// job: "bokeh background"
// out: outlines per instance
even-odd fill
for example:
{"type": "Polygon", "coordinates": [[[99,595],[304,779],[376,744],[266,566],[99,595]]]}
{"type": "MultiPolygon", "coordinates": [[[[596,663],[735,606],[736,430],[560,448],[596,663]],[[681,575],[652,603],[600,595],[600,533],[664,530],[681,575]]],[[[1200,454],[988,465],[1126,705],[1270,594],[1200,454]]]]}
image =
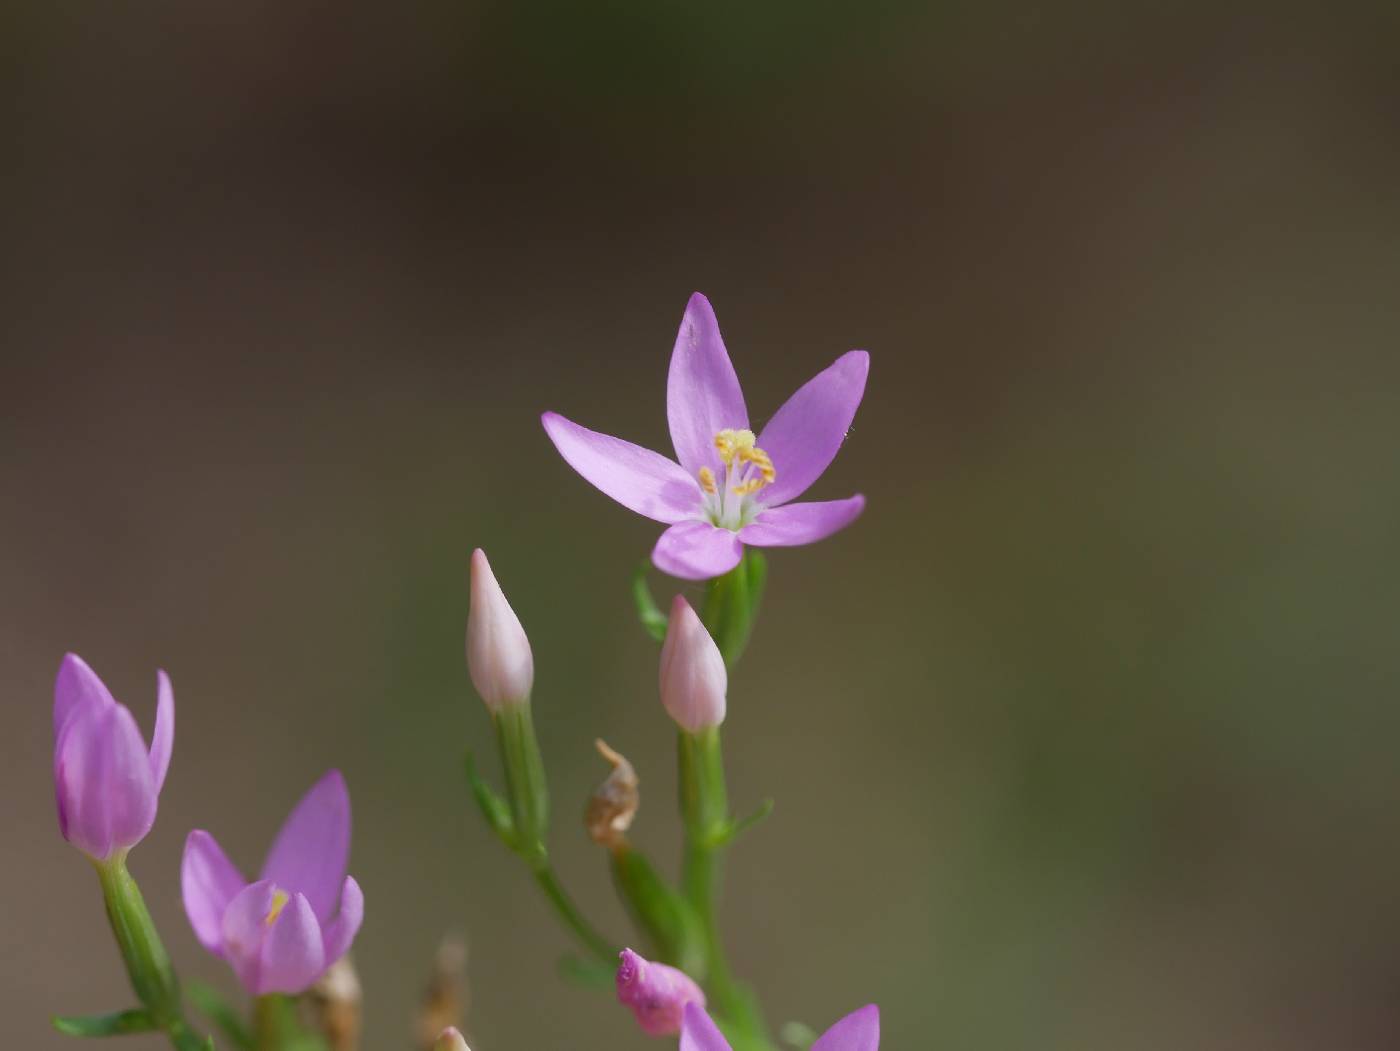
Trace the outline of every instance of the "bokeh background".
{"type": "Polygon", "coordinates": [[[149,728],[157,665],[171,671],[179,704],[177,747],[156,830],[132,860],[182,970],[233,989],[223,967],[197,949],[178,904],[178,854],[189,827],[210,827],[250,869],[294,799],[329,765],[346,770],[357,817],[352,865],[370,899],[358,945],[370,1048],[404,1048],[435,945],[450,930],[470,940],[471,1040],[477,1048],[642,1048],[651,1045],[607,997],[562,983],[554,966],[569,946],[520,870],[473,813],[460,768],[467,747],[490,755],[489,724],[462,667],[467,555],[484,545],[536,645],[538,721],[554,790],[558,864],[597,922],[623,937],[602,864],[574,818],[603,769],[590,747],[599,734],[637,761],[645,799],[635,838],[664,860],[674,856],[671,732],[655,698],[655,650],[631,617],[627,579],[657,531],[588,487],[558,459],[536,422],[544,408],[663,449],[666,359],[688,294],[711,296],[757,421],[845,349],[870,349],[872,381],[848,443],[814,496],[868,495],[859,525],[818,547],[775,552],[758,636],[733,681],[727,745],[736,807],[776,796],[777,813],[733,852],[724,917],[741,971],[759,982],[771,1017],[822,1025],[870,999],[882,1003],[887,1048],[1385,1048],[1400,1044],[1400,865],[1396,631],[1400,532],[1400,150],[1395,7],[1221,12],[1218,5],[842,4],[479,2],[307,5],[19,3],[0,12],[4,312],[0,312],[0,691],[3,715],[0,1009],[10,1047],[60,1049],[45,1017],[129,1002],[91,871],[56,833],[50,787],[50,680],[65,649],[82,652],[149,728]]]}

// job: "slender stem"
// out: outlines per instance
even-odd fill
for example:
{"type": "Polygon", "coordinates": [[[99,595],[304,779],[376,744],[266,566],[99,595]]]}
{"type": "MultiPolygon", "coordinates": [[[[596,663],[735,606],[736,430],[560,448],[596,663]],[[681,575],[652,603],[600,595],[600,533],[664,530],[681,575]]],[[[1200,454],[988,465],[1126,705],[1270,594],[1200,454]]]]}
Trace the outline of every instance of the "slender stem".
{"type": "Polygon", "coordinates": [[[104,896],[108,918],[128,973],[134,991],[159,1028],[164,1031],[177,1051],[202,1051],[209,1046],[207,1040],[198,1036],[184,1019],[178,979],[136,882],[127,870],[124,853],[95,864],[104,896]]]}
{"type": "Polygon", "coordinates": [[[718,923],[717,906],[722,874],[722,854],[731,828],[718,729],[713,727],[698,734],[679,733],[680,798],[685,830],[683,866],[683,889],[699,921],[707,964],[704,986],[712,1005],[736,1051],[771,1051],[773,1046],[753,990],[736,978],[727,961],[718,923]]]}
{"type": "Polygon", "coordinates": [[[537,883],[564,923],[581,943],[604,963],[616,964],[618,949],[588,923],[563,887],[549,862],[545,860],[531,865],[537,883]]]}

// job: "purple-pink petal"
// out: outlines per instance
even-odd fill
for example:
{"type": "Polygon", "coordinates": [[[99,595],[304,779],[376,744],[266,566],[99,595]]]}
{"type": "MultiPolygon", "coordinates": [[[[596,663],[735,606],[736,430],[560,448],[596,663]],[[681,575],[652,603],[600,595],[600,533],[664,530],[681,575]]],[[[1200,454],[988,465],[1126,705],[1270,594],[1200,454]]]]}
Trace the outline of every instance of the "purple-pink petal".
{"type": "Polygon", "coordinates": [[[697,291],[689,301],[676,339],[668,373],[667,406],[669,429],[679,462],[693,478],[704,465],[718,471],[721,466],[714,443],[715,436],[722,428],[743,429],[748,428],[748,417],[740,384],[721,337],[715,314],[707,298],[697,291]]]}
{"type": "Polygon", "coordinates": [[[679,1051],[732,1051],[731,1046],[710,1017],[702,1007],[694,1003],[689,1003],[684,1008],[679,1047],[679,1051]]]}
{"type": "Polygon", "coordinates": [[[158,794],[163,786],[172,756],[175,718],[173,691],[168,675],[160,669],[157,673],[157,709],[149,756],[156,790],[158,794]]]}
{"type": "Polygon", "coordinates": [[[737,565],[741,558],[743,546],[737,533],[698,519],[694,519],[673,525],[664,532],[654,547],[652,559],[657,568],[676,577],[693,580],[703,580],[722,575],[737,565]]]}
{"type": "Polygon", "coordinates": [[[811,1051],[878,1051],[880,1030],[878,1006],[870,1004],[844,1017],[828,1029],[811,1047],[811,1051]]]}
{"type": "Polygon", "coordinates": [[[207,950],[223,957],[223,920],[230,903],[248,884],[211,834],[202,830],[194,830],[187,837],[181,868],[181,882],[182,898],[186,913],[197,938],[207,950]]]}
{"type": "Polygon", "coordinates": [[[55,738],[59,735],[68,716],[81,705],[94,700],[105,707],[116,703],[110,692],[91,668],[76,654],[68,652],[62,660],[55,681],[53,715],[55,738]]]}
{"type": "Polygon", "coordinates": [[[634,512],[667,524],[680,521],[697,513],[703,499],[698,481],[676,463],[656,452],[617,438],[587,429],[553,412],[547,412],[541,417],[544,428],[564,460],[595,487],[634,512]]]}
{"type": "Polygon", "coordinates": [[[234,897],[225,911],[222,921],[222,939],[224,954],[244,988],[255,995],[260,992],[263,943],[267,933],[266,919],[272,909],[276,885],[270,880],[261,880],[246,887],[234,897]]]}
{"type": "Polygon", "coordinates": [[[364,911],[364,897],[361,889],[353,877],[347,876],[342,887],[337,917],[323,927],[324,960],[327,966],[336,962],[349,948],[362,923],[364,911]]]}
{"type": "Polygon", "coordinates": [[[68,715],[55,751],[55,787],[61,831],[65,838],[91,857],[100,860],[136,844],[150,831],[156,812],[156,792],[144,741],[130,712],[114,702],[109,705],[86,702],[68,715]]]}
{"type": "Polygon", "coordinates": [[[803,545],[820,540],[846,527],[860,515],[865,505],[864,496],[858,495],[844,500],[796,503],[763,510],[755,521],[741,529],[738,535],[744,544],[767,547],[803,545]]]}
{"type": "Polygon", "coordinates": [[[283,824],[263,866],[261,879],[274,881],[288,892],[304,894],[321,923],[329,921],[336,909],[347,867],[351,830],[350,802],[344,779],[338,770],[330,770],[306,793],[283,824]]]}
{"type": "Polygon", "coordinates": [[[757,445],[769,454],[776,470],[776,480],[762,491],[762,501],[770,506],[785,503],[801,495],[829,466],[844,440],[863,395],[869,368],[869,355],[864,351],[850,351],[799,389],[775,414],[759,435],[757,445]]]}
{"type": "Polygon", "coordinates": [[[320,924],[305,894],[294,893],[268,927],[261,947],[259,975],[255,991],[259,996],[274,993],[297,994],[308,988],[324,971],[326,964],[320,924]]]}

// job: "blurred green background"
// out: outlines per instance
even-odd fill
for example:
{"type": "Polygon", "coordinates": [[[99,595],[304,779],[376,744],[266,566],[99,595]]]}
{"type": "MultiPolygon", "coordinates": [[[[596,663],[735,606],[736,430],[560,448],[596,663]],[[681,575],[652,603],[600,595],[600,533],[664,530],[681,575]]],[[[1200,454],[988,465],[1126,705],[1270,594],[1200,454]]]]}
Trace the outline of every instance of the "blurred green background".
{"type": "Polygon", "coordinates": [[[186,830],[206,826],[253,869],[289,805],[329,765],[346,770],[357,816],[352,865],[370,901],[356,956],[366,988],[367,1049],[404,1048],[436,942],[450,930],[470,940],[470,1036],[476,1049],[655,1047],[607,997],[562,984],[554,965],[568,944],[520,870],[472,812],[459,760],[491,739],[462,662],[467,554],[483,545],[535,643],[538,722],[553,782],[559,867],[601,924],[623,936],[601,859],[575,819],[604,770],[590,746],[599,734],[633,758],[644,781],[637,842],[674,857],[672,733],[655,697],[655,650],[631,617],[626,578],[658,530],[595,492],[560,461],[537,424],[544,408],[662,449],[667,356],[688,294],[710,295],[758,422],[841,351],[870,349],[871,384],[849,441],[813,497],[869,496],[861,522],[820,546],[772,553],[770,598],[731,688],[728,751],[736,808],[776,796],[775,816],[733,852],[724,916],[739,969],[759,983],[771,1017],[821,1025],[871,999],[882,1004],[887,1048],[1390,1048],[1400,1043],[1400,852],[1396,841],[1400,439],[1400,87],[1395,6],[1222,12],[1214,5],[608,3],[412,1],[395,5],[20,3],[0,13],[1,170],[0,669],[3,715],[0,1007],[12,1048],[71,1048],[44,1019],[128,1002],[91,870],[57,835],[50,788],[50,688],[62,652],[80,651],[149,728],[157,665],[171,671],[179,706],[176,752],[157,827],[132,861],[182,970],[233,988],[224,967],[197,948],[178,903],[178,858],[186,830]]]}

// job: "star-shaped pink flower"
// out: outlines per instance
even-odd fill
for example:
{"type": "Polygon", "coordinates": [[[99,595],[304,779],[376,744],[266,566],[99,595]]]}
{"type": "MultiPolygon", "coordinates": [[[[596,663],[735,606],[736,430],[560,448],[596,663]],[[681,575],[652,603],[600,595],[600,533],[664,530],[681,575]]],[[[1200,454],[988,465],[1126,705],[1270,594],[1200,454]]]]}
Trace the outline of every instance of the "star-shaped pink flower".
{"type": "Polygon", "coordinates": [[[589,430],[551,411],[542,416],[544,428],[564,459],[590,483],[631,510],[668,525],[651,554],[656,567],[679,578],[702,580],[722,575],[739,563],[745,546],[798,546],[820,540],[845,527],[862,512],[865,498],[859,494],[843,500],[794,503],[828,467],[842,444],[863,395],[870,362],[866,351],[845,353],[791,396],[756,436],[751,429],[741,388],[708,300],[697,292],[690,299],[675,343],[668,376],[667,405],[669,427],[678,462],[627,441],[589,430]]]}

